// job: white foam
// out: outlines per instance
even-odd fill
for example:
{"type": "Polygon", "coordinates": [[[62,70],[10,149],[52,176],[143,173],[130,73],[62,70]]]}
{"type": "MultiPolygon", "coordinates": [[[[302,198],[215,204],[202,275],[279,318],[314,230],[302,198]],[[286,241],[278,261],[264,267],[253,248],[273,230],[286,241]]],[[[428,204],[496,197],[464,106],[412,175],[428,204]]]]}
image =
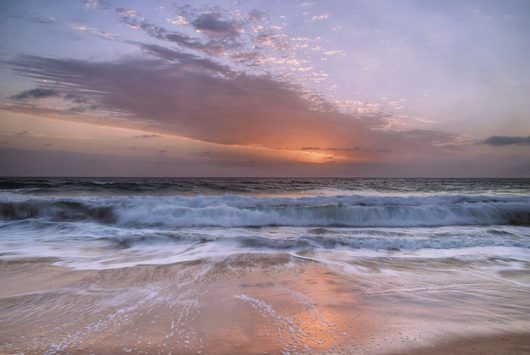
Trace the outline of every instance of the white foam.
{"type": "Polygon", "coordinates": [[[34,218],[50,220],[83,220],[129,227],[144,227],[169,228],[199,226],[238,227],[261,226],[341,226],[364,227],[399,227],[465,225],[526,224],[530,223],[530,196],[463,196],[465,195],[410,197],[353,195],[349,196],[321,196],[294,198],[262,198],[232,195],[223,196],[133,197],[93,198],[84,197],[66,199],[48,198],[33,198],[21,201],[19,196],[13,201],[2,201],[5,219],[21,219],[34,218]]]}

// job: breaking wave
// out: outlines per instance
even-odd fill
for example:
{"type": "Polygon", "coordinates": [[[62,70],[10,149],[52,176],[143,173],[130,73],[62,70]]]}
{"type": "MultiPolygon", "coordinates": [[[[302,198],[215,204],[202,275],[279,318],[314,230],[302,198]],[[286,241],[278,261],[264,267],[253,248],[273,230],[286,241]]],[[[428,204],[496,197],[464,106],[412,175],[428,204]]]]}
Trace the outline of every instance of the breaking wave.
{"type": "Polygon", "coordinates": [[[13,220],[40,219],[54,221],[86,221],[131,228],[230,227],[299,226],[390,227],[427,227],[461,225],[530,225],[530,196],[478,196],[456,195],[412,197],[388,196],[328,196],[293,198],[265,198],[231,195],[222,196],[162,197],[147,196],[98,198],[94,197],[58,198],[3,199],[0,203],[0,218],[6,221],[13,220]]]}

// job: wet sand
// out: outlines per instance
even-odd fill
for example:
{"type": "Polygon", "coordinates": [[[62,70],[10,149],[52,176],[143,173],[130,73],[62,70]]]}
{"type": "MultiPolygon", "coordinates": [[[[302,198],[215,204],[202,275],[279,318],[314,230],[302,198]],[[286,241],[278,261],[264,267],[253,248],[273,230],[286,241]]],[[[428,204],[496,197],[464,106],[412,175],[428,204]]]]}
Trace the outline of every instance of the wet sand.
{"type": "Polygon", "coordinates": [[[505,334],[490,336],[463,338],[443,341],[439,343],[423,347],[410,349],[400,352],[390,352],[387,354],[406,355],[429,355],[448,354],[471,355],[481,354],[486,355],[496,355],[500,354],[507,355],[530,354],[530,332],[525,334],[505,334]]]}
{"type": "Polygon", "coordinates": [[[529,337],[524,334],[477,338],[473,333],[463,339],[435,338],[428,308],[417,303],[396,302],[368,290],[366,279],[342,273],[322,264],[282,254],[249,254],[236,256],[217,262],[197,262],[93,271],[77,271],[52,265],[53,260],[26,260],[2,263],[0,298],[0,353],[51,354],[178,354],[323,353],[364,354],[379,353],[398,354],[491,353],[516,354],[529,353],[529,337]]]}
{"type": "Polygon", "coordinates": [[[354,295],[341,287],[347,280],[316,264],[303,262],[292,263],[289,257],[279,255],[271,267],[269,256],[261,266],[259,257],[252,256],[247,260],[243,257],[215,265],[196,263],[99,271],[72,271],[44,263],[11,263],[3,265],[1,283],[10,287],[3,288],[0,301],[1,324],[0,331],[2,352],[49,353],[150,353],[271,353],[331,350],[339,352],[350,352],[358,348],[361,340],[377,328],[377,320],[363,312],[354,295]]]}

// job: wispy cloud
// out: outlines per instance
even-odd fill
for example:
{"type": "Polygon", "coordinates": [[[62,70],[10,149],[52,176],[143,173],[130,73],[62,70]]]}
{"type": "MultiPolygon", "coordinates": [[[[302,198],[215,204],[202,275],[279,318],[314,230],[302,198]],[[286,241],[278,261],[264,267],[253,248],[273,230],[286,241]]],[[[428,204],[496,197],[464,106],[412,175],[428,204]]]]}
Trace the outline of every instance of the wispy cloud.
{"type": "Polygon", "coordinates": [[[18,94],[11,96],[12,99],[17,100],[38,99],[54,97],[59,97],[60,95],[58,91],[52,89],[40,88],[34,88],[36,89],[32,89],[24,91],[23,91],[18,94]]]}
{"type": "Polygon", "coordinates": [[[319,15],[316,15],[311,17],[311,20],[312,22],[326,20],[330,18],[329,14],[323,14],[319,15]]]}
{"type": "Polygon", "coordinates": [[[84,7],[87,9],[96,9],[98,8],[107,9],[111,8],[111,3],[105,0],[84,0],[84,7]]]}
{"type": "Polygon", "coordinates": [[[134,136],[134,138],[138,138],[147,139],[158,138],[162,136],[155,134],[142,134],[144,135],[140,135],[134,136]]]}

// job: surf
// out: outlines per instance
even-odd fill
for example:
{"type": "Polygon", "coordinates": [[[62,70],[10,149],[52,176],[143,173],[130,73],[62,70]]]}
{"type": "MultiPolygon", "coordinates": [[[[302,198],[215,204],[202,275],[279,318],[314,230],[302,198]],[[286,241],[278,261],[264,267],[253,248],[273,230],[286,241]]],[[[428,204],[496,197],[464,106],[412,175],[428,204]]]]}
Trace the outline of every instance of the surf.
{"type": "Polygon", "coordinates": [[[293,198],[274,198],[233,195],[215,196],[147,196],[125,197],[28,198],[2,199],[0,203],[0,218],[5,221],[31,219],[39,219],[53,221],[86,221],[131,228],[234,227],[294,226],[316,227],[320,226],[349,227],[430,227],[460,225],[530,225],[530,198],[523,196],[485,196],[453,195],[412,197],[402,196],[376,196],[354,195],[320,196],[293,198]]]}

